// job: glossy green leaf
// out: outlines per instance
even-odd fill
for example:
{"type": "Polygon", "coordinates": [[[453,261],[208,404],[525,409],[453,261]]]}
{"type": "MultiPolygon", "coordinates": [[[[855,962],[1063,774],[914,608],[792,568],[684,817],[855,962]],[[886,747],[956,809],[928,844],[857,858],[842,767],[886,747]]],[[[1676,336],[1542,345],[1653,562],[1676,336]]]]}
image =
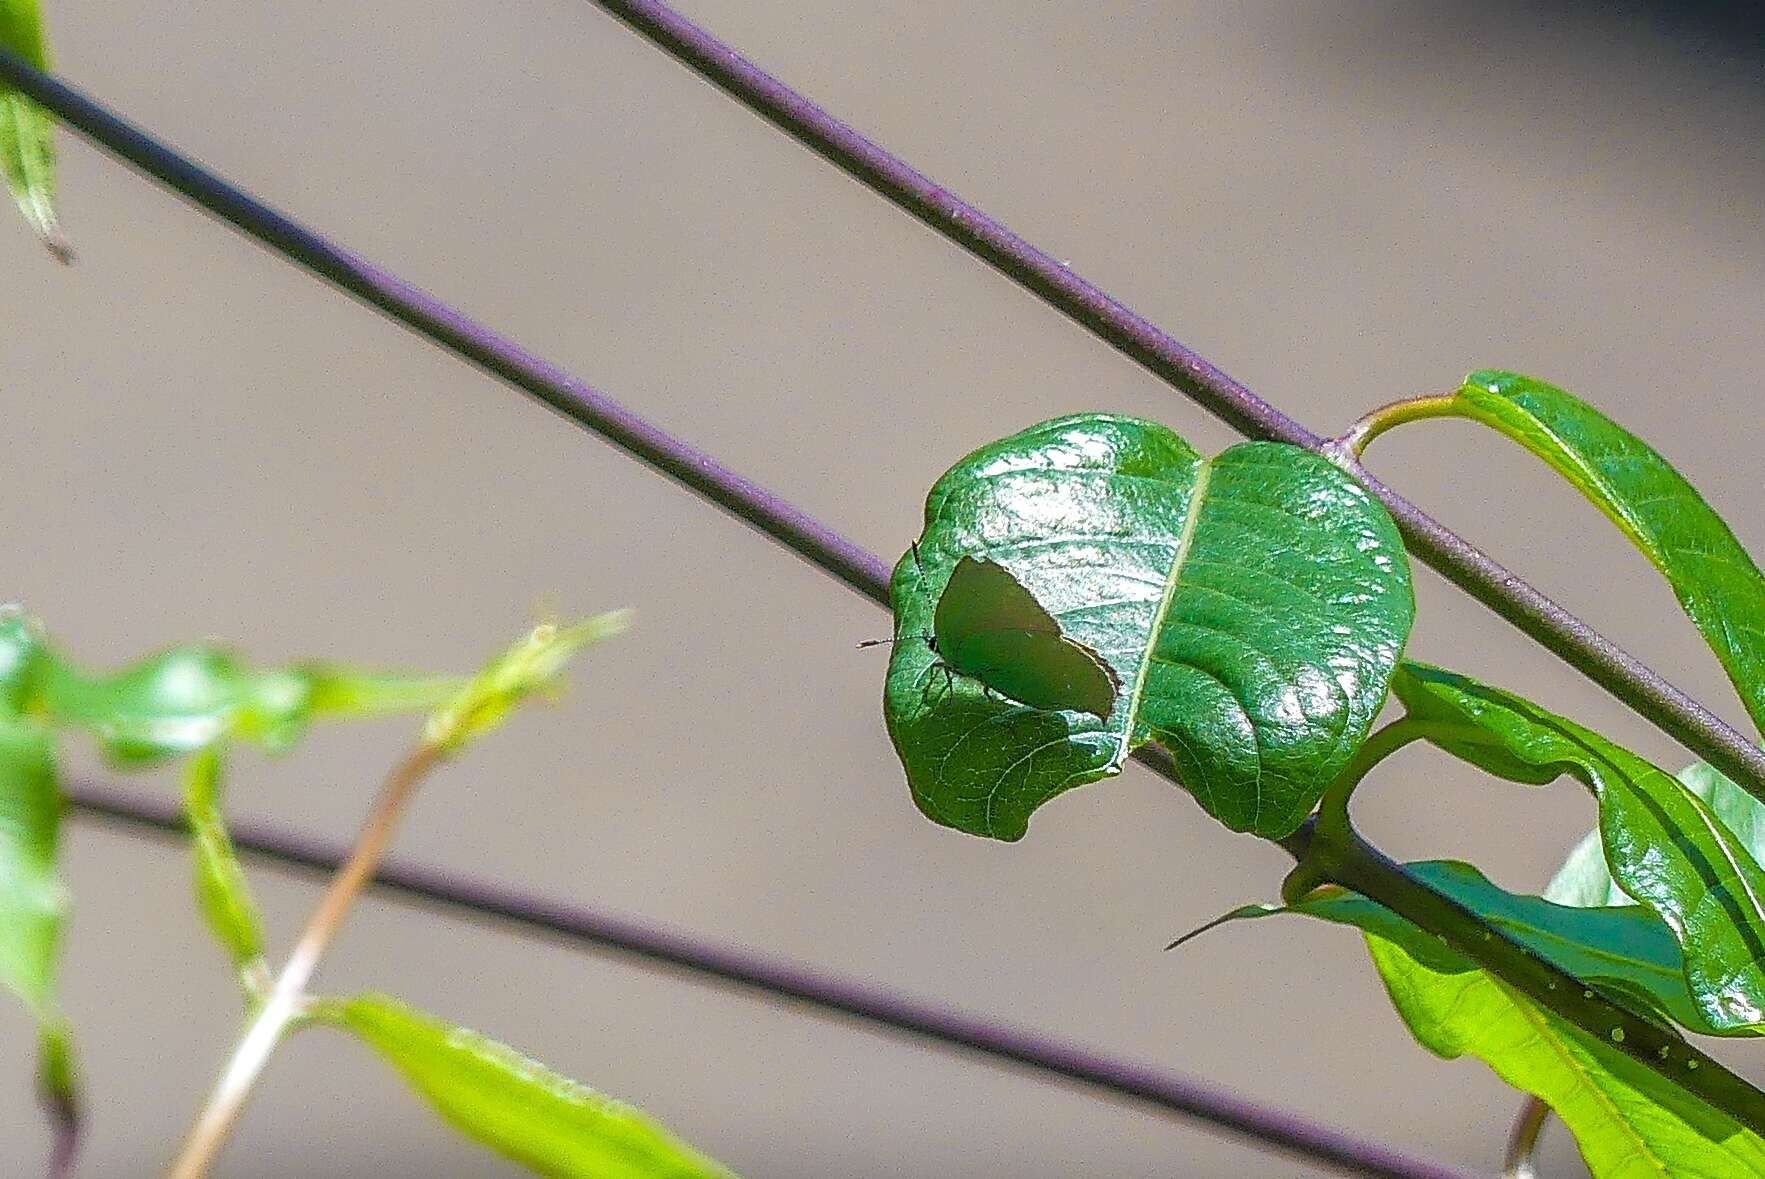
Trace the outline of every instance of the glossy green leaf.
{"type": "Polygon", "coordinates": [[[1370,935],[1368,946],[1395,1007],[1421,1045],[1447,1060],[1470,1054],[1486,1062],[1504,1081],[1545,1101],[1573,1134],[1594,1179],[1756,1179],[1765,1174],[1765,1141],[1656,1073],[1512,991],[1482,971],[1446,973],[1432,969],[1397,944],[1370,935]]]}
{"type": "Polygon", "coordinates": [[[1672,930],[1682,949],[1687,983],[1698,1007],[1712,1028],[1733,1029],[1765,1023],[1765,872],[1749,850],[1699,797],[1666,772],[1595,733],[1512,694],[1437,668],[1406,662],[1393,679],[1393,688],[1412,716],[1429,723],[1428,739],[1442,749],[1512,780],[1539,784],[1567,774],[1586,784],[1598,800],[1600,835],[1611,873],[1625,893],[1651,908],[1672,930]]]}
{"type": "Polygon", "coordinates": [[[1661,455],[1592,407],[1553,385],[1511,372],[1485,371],[1471,374],[1454,397],[1455,410],[1502,432],[1547,462],[1604,512],[1665,576],[1684,609],[1714,651],[1760,730],[1765,731],[1765,578],[1725,522],[1661,455]]]}
{"type": "Polygon", "coordinates": [[[564,1078],[476,1033],[449,1026],[383,996],[365,996],[322,1006],[317,1017],[349,1031],[374,1048],[457,1130],[541,1175],[565,1179],[726,1179],[733,1173],[687,1146],[637,1109],[564,1078]]]}
{"type": "Polygon", "coordinates": [[[206,925],[242,973],[257,967],[263,960],[262,917],[226,827],[222,809],[222,756],[218,747],[210,746],[191,757],[186,774],[185,809],[191,833],[198,909],[206,925]]]}
{"type": "MultiPolygon", "coordinates": [[[[1759,861],[1765,865],[1765,805],[1709,765],[1699,762],[1682,769],[1676,776],[1689,791],[1705,802],[1720,822],[1759,861]]],[[[1576,845],[1546,889],[1544,895],[1563,904],[1587,906],[1620,905],[1636,903],[1612,878],[1597,827],[1576,845]]]]}
{"type": "Polygon", "coordinates": [[[1414,615],[1407,560],[1390,518],[1365,490],[1324,460],[1293,446],[1250,442],[1205,459],[1167,428],[1132,418],[1088,414],[1044,423],[968,455],[930,491],[921,541],[896,567],[892,586],[896,637],[885,692],[885,716],[917,804],[932,819],[965,831],[1008,840],[1023,836],[1031,812],[1063,791],[1116,773],[1133,748],[1151,739],[1171,751],[1186,786],[1206,810],[1231,828],[1276,837],[1293,831],[1356,750],[1379,708],[1414,615]],[[1065,636],[1107,659],[1121,685],[1106,721],[1090,711],[1028,708],[945,666],[926,641],[947,582],[964,555],[1000,564],[1057,620],[1065,636]]]}
{"type": "MultiPolygon", "coordinates": [[[[71,260],[71,253],[60,231],[55,211],[56,164],[53,116],[13,88],[0,85],[0,166],[22,214],[55,256],[62,261],[71,260]]],[[[50,69],[38,0],[0,0],[0,46],[42,70],[50,69]]]]}
{"type": "Polygon", "coordinates": [[[632,614],[630,610],[618,610],[595,616],[568,626],[541,624],[496,657],[435,709],[425,727],[424,741],[447,754],[499,724],[510,711],[529,696],[555,691],[566,663],[584,647],[621,633],[629,627],[632,614]]]}
{"type": "MultiPolygon", "coordinates": [[[[1707,1020],[1689,995],[1679,946],[1670,929],[1649,909],[1633,902],[1620,907],[1572,907],[1539,897],[1511,893],[1494,884],[1471,865],[1455,861],[1425,861],[1406,864],[1406,872],[1469,909],[1546,960],[1638,1014],[1671,1021],[1698,1033],[1717,1035],[1757,1035],[1765,1028],[1717,1027],[1707,1020]]],[[[1325,885],[1291,905],[1250,905],[1225,915],[1220,922],[1288,913],[1304,915],[1350,926],[1405,946],[1407,952],[1434,971],[1452,975],[1478,969],[1474,963],[1377,903],[1340,887],[1325,885]]]]}

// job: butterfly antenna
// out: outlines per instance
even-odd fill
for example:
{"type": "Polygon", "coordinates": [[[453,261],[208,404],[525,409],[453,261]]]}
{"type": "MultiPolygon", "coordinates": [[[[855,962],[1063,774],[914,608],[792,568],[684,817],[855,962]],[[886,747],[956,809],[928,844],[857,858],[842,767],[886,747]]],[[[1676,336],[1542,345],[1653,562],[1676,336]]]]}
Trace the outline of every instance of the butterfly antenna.
{"type": "Polygon", "coordinates": [[[882,645],[887,645],[898,641],[894,638],[887,638],[885,639],[876,639],[863,641],[856,644],[856,649],[864,649],[882,645]]]}

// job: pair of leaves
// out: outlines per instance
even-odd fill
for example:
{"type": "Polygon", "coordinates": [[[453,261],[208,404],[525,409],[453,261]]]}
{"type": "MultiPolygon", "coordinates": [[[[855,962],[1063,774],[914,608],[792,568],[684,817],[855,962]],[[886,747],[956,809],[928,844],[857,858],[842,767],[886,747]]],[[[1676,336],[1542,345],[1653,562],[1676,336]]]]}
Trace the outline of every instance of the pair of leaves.
{"type": "MultiPolygon", "coordinates": [[[[1371,956],[1399,1015],[1424,1047],[1447,1060],[1469,1054],[1483,1060],[1507,1082],[1549,1103],[1574,1135],[1595,1178],[1754,1179],[1765,1170],[1765,1141],[1665,1078],[1511,989],[1425,932],[1375,902],[1333,886],[1315,890],[1290,906],[1247,906],[1220,921],[1294,912],[1365,931],[1371,956]]],[[[1612,998],[1696,1024],[1700,1018],[1684,987],[1676,944],[1662,923],[1643,908],[1580,909],[1502,891],[1467,864],[1422,861],[1405,866],[1414,876],[1488,917],[1491,923],[1612,998]]]]}
{"type": "Polygon", "coordinates": [[[1380,707],[1414,615],[1407,560],[1392,521],[1366,490],[1315,454],[1277,443],[1246,443],[1206,459],[1160,424],[1097,413],[1054,420],[977,451],[958,463],[931,489],[918,550],[903,557],[892,582],[897,637],[885,687],[885,715],[917,804],[934,821],[1007,841],[1022,837],[1032,811],[1068,789],[1115,774],[1133,748],[1152,740],[1171,752],[1185,785],[1208,812],[1232,829],[1277,838],[1295,829],[1357,749],[1380,707]],[[1064,635],[1107,661],[1119,686],[1106,718],[1091,711],[1030,708],[949,670],[921,637],[933,633],[936,605],[963,556],[1001,565],[1057,621],[1064,635]]]}
{"type": "Polygon", "coordinates": [[[1755,1179],[1765,1172],[1765,1140],[1636,1061],[1529,1001],[1483,971],[1450,973],[1433,970],[1404,945],[1369,936],[1369,948],[1393,1004],[1423,1047],[1446,1059],[1472,1055],[1486,1062],[1504,1081],[1548,1103],[1574,1135],[1594,1179],[1755,1179]]]}
{"type": "Polygon", "coordinates": [[[1539,784],[1567,775],[1584,783],[1598,800],[1600,841],[1613,878],[1626,895],[1647,906],[1665,923],[1681,946],[1687,986],[1707,1026],[1719,1031],[1748,1028],[1765,1022],[1765,872],[1745,842],[1696,794],[1666,772],[1603,737],[1515,695],[1436,668],[1406,662],[1394,678],[1394,690],[1431,743],[1506,779],[1539,784]]]}
{"type": "MultiPolygon", "coordinates": [[[[55,121],[43,108],[13,88],[0,84],[0,168],[24,217],[59,261],[71,261],[72,254],[60,230],[55,210],[56,159],[53,136],[55,121]]],[[[0,0],[0,47],[41,70],[50,69],[38,0],[0,0]]]]}

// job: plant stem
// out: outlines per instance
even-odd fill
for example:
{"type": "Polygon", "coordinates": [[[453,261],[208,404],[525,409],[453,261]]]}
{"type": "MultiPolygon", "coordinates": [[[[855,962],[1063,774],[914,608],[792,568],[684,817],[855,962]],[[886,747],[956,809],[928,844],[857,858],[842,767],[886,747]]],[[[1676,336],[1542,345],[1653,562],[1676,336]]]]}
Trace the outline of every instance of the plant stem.
{"type": "Polygon", "coordinates": [[[1339,840],[1350,833],[1348,805],[1355,790],[1368,773],[1385,759],[1410,744],[1426,737],[1429,731],[1429,723],[1407,714],[1373,732],[1361,745],[1345,769],[1325,791],[1320,800],[1316,825],[1325,838],[1339,840]]]}
{"type": "Polygon", "coordinates": [[[1616,1005],[1453,899],[1415,879],[1350,828],[1344,836],[1327,835],[1321,827],[1313,830],[1302,855],[1330,880],[1385,905],[1493,974],[1499,981],[1555,1013],[1574,1026],[1699,1097],[1755,1133],[1765,1134],[1765,1094],[1665,1027],[1616,1005]]]}
{"type": "Polygon", "coordinates": [[[1366,413],[1341,435],[1327,444],[1327,450],[1334,455],[1345,455],[1357,462],[1371,441],[1388,430],[1405,423],[1428,418],[1454,416],[1459,412],[1456,393],[1420,396],[1391,402],[1366,413]]]}
{"type": "Polygon", "coordinates": [[[234,1050],[167,1175],[167,1179],[204,1179],[237,1122],[252,1090],[286,1031],[301,1015],[307,999],[306,990],[323,955],[340,928],[352,904],[378,870],[398,824],[424,778],[440,761],[440,751],[425,741],[414,747],[388,774],[348,858],[337,871],[283,967],[234,1050]]]}
{"type": "Polygon", "coordinates": [[[1504,1179],[1538,1179],[1535,1160],[1536,1148],[1544,1126],[1551,1113],[1550,1107],[1535,1096],[1528,1095],[1517,1116],[1511,1131],[1504,1159],[1504,1179]]]}

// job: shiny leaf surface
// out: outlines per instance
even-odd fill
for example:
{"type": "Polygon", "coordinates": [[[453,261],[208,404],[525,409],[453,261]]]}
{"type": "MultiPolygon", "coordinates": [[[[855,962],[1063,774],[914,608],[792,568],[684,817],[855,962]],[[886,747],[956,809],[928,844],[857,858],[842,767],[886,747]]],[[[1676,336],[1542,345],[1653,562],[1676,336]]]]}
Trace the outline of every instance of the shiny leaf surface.
{"type": "Polygon", "coordinates": [[[565,1179],[729,1179],[731,1172],[695,1151],[633,1107],[570,1081],[478,1034],[443,1023],[386,997],[369,995],[322,1006],[318,1017],[356,1035],[392,1064],[441,1117],[464,1134],[541,1175],[565,1179]]]}
{"type": "Polygon", "coordinates": [[[1511,372],[1485,371],[1471,374],[1455,396],[1455,409],[1502,432],[1550,464],[1607,515],[1665,576],[1683,608],[1714,651],[1743,700],[1756,726],[1765,732],[1765,578],[1725,522],[1671,464],[1648,445],[1581,400],[1549,384],[1511,372]]]}
{"type": "Polygon", "coordinates": [[[965,831],[1007,840],[1023,836],[1031,812],[1063,791],[1114,774],[1134,747],[1150,739],[1170,751],[1196,801],[1231,829],[1278,837],[1295,829],[1357,748],[1379,708],[1414,615],[1408,565],[1394,527],[1380,504],[1328,462],[1293,446],[1250,442],[1205,459],[1164,426],[1131,418],[1086,414],[1045,423],[970,454],[939,480],[930,493],[919,547],[896,567],[892,589],[897,638],[885,688],[885,715],[917,804],[930,818],[965,831]],[[924,640],[953,569],[964,556],[999,563],[1056,619],[1064,635],[1106,659],[1121,684],[1106,722],[1090,711],[1028,708],[945,666],[924,640]]]}
{"type": "Polygon", "coordinates": [[[1734,1029],[1765,1023],[1765,873],[1750,851],[1699,797],[1672,776],[1603,737],[1512,694],[1437,668],[1406,662],[1392,683],[1411,716],[1430,722],[1429,740],[1439,747],[1509,779],[1538,784],[1566,774],[1586,784],[1598,800],[1600,837],[1612,875],[1625,893],[1654,910],[1680,942],[1687,984],[1700,1011],[1713,1028],[1734,1029]]]}
{"type": "MultiPolygon", "coordinates": [[[[1676,777],[1689,791],[1705,802],[1720,822],[1759,861],[1765,865],[1765,805],[1708,765],[1700,762],[1681,770],[1676,777]]],[[[1544,896],[1563,904],[1585,906],[1612,906],[1636,903],[1612,878],[1597,827],[1578,843],[1545,890],[1544,896]]]]}

